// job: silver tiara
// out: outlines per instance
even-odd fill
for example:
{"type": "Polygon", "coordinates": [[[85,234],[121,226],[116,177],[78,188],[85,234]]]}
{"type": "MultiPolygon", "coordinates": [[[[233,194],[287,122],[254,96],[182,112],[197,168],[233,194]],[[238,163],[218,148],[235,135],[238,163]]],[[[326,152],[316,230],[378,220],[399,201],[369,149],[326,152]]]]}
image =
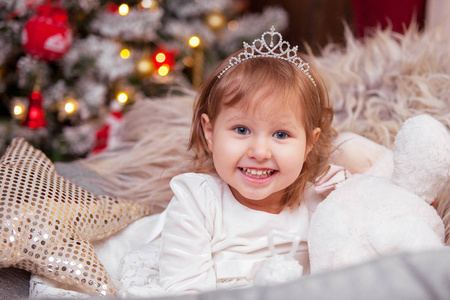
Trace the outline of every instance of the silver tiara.
{"type": "Polygon", "coordinates": [[[234,66],[249,59],[261,57],[270,57],[284,60],[290,62],[299,68],[312,82],[316,87],[316,82],[309,72],[309,64],[303,61],[297,54],[298,46],[291,48],[289,42],[283,40],[282,35],[278,32],[276,32],[273,25],[270,30],[263,33],[260,39],[255,39],[251,46],[245,42],[243,44],[245,50],[238,55],[231,57],[228,65],[225,69],[221,71],[217,78],[219,78],[227,71],[234,66]],[[270,41],[269,45],[265,42],[270,36],[270,41]],[[278,40],[275,44],[274,40],[274,36],[278,40]]]}

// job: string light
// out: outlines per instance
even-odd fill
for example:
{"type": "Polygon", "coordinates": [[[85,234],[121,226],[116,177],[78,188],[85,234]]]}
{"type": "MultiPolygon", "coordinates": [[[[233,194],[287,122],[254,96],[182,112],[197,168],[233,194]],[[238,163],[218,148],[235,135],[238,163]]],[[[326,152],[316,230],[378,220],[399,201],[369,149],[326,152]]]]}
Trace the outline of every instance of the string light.
{"type": "Polygon", "coordinates": [[[152,6],[152,1],[150,0],[142,0],[140,3],[140,5],[143,7],[141,8],[148,9],[152,6]]]}
{"type": "Polygon", "coordinates": [[[26,101],[22,98],[18,97],[14,97],[12,100],[11,107],[11,113],[12,115],[16,120],[23,121],[25,120],[27,113],[27,109],[26,101]]]}
{"type": "Polygon", "coordinates": [[[123,16],[127,15],[129,12],[129,6],[126,4],[121,4],[118,9],[119,14],[123,16]]]}
{"type": "Polygon", "coordinates": [[[206,16],[206,24],[213,30],[218,30],[222,28],[226,23],[226,19],[224,15],[219,12],[215,12],[212,12],[206,16]]]}
{"type": "Polygon", "coordinates": [[[168,72],[169,72],[171,68],[175,67],[176,64],[175,61],[176,52],[174,50],[160,49],[152,56],[152,60],[157,71],[161,76],[166,76],[168,72]],[[164,68],[160,69],[160,68],[164,66],[164,68]]]}
{"type": "Polygon", "coordinates": [[[189,38],[189,42],[188,42],[190,47],[195,48],[199,46],[200,44],[200,38],[196,36],[193,36],[189,38]]]}
{"type": "Polygon", "coordinates": [[[166,59],[166,55],[164,53],[160,52],[155,56],[155,60],[159,63],[163,63],[166,59]]]}
{"type": "Polygon", "coordinates": [[[68,102],[64,105],[64,109],[67,114],[72,114],[75,110],[75,106],[72,102],[68,102]]]}
{"type": "Polygon", "coordinates": [[[77,100],[71,95],[67,95],[59,104],[58,113],[58,120],[62,122],[68,120],[74,120],[77,116],[76,112],[80,111],[79,110],[79,104],[77,100]]]}
{"type": "Polygon", "coordinates": [[[158,8],[158,4],[157,0],[142,0],[140,3],[140,7],[144,9],[156,10],[158,8]]]}
{"type": "Polygon", "coordinates": [[[147,54],[137,61],[136,68],[137,73],[141,76],[147,76],[153,73],[154,69],[154,65],[153,63],[148,56],[147,54]]]}
{"type": "Polygon", "coordinates": [[[117,99],[119,103],[123,104],[127,102],[128,101],[128,97],[127,93],[123,92],[121,92],[117,95],[117,99]]]}
{"type": "Polygon", "coordinates": [[[13,109],[13,114],[17,117],[18,117],[24,113],[24,109],[22,105],[18,104],[16,104],[13,109]]]}
{"type": "Polygon", "coordinates": [[[128,59],[130,57],[131,53],[129,49],[125,48],[121,50],[120,54],[121,58],[126,59],[128,59]]]}
{"type": "Polygon", "coordinates": [[[163,65],[162,66],[158,68],[158,74],[161,76],[165,76],[169,73],[170,69],[169,65],[165,64],[163,65]]]}

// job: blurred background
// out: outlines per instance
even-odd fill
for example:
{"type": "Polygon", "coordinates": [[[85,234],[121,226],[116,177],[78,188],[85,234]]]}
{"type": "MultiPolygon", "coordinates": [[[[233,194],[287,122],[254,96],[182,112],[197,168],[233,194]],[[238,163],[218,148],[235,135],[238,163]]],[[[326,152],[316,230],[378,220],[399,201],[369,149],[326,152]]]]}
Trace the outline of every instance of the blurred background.
{"type": "Polygon", "coordinates": [[[220,61],[242,46],[243,41],[251,42],[274,25],[292,45],[298,44],[301,51],[309,49],[317,56],[327,44],[344,44],[346,31],[361,39],[377,27],[388,28],[401,33],[413,22],[421,29],[425,26],[427,7],[432,0],[263,0],[145,0],[125,1],[81,0],[77,1],[61,0],[0,0],[0,152],[2,154],[13,137],[22,136],[42,150],[54,161],[69,161],[97,153],[114,146],[118,138],[115,133],[127,108],[133,103],[193,91],[220,61]]]}

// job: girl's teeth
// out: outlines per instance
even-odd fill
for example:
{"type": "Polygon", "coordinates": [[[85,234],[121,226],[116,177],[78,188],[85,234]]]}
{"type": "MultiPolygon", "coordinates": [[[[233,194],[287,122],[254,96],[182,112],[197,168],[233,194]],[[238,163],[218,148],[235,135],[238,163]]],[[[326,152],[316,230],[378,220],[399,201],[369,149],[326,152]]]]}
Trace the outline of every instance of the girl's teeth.
{"type": "Polygon", "coordinates": [[[271,176],[273,174],[273,170],[263,170],[265,171],[260,170],[244,168],[242,168],[243,172],[249,175],[256,176],[262,176],[266,177],[267,176],[271,176]]]}

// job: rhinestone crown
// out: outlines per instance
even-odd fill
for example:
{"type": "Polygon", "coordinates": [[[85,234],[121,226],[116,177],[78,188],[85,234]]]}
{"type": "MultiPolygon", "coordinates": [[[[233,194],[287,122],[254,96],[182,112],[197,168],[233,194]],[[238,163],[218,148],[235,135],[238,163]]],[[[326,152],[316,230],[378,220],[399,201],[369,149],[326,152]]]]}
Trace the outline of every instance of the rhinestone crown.
{"type": "Polygon", "coordinates": [[[219,73],[218,78],[219,78],[232,67],[240,63],[253,58],[264,57],[268,57],[280,59],[290,62],[299,68],[312,82],[314,86],[316,86],[316,82],[309,72],[309,64],[303,61],[297,54],[298,46],[291,48],[289,42],[283,40],[282,35],[278,32],[276,32],[273,25],[270,30],[263,33],[260,39],[255,39],[252,45],[250,45],[245,42],[243,44],[245,50],[238,55],[230,58],[228,66],[219,73]]]}

